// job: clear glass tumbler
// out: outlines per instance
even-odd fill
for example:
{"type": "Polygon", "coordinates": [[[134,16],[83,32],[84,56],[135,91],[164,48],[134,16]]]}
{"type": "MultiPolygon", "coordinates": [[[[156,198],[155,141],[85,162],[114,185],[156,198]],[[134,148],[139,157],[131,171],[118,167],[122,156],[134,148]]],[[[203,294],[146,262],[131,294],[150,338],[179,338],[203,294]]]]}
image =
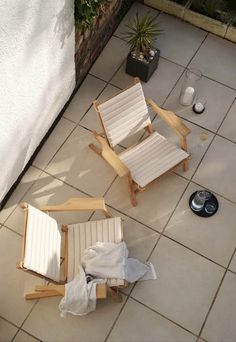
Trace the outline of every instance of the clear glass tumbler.
{"type": "Polygon", "coordinates": [[[196,84],[201,78],[202,74],[199,70],[195,69],[188,69],[185,73],[185,75],[181,90],[180,97],[180,104],[186,106],[188,106],[192,104],[196,94],[196,84]]]}
{"type": "Polygon", "coordinates": [[[201,190],[203,191],[198,191],[194,197],[191,203],[191,208],[195,211],[201,211],[203,208],[206,201],[207,200],[211,197],[211,193],[205,190],[201,190]]]}

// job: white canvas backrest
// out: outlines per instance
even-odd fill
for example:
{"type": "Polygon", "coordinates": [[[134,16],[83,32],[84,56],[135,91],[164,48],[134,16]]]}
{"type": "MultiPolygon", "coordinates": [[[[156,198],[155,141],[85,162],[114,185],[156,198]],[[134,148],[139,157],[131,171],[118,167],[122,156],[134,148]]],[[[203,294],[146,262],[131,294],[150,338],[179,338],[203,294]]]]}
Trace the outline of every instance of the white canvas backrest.
{"type": "Polygon", "coordinates": [[[122,141],[127,137],[134,134],[145,127],[152,123],[149,116],[147,107],[141,84],[139,81],[138,83],[107,101],[97,106],[100,113],[106,132],[109,142],[112,147],[116,146],[118,143],[122,141]]]}
{"type": "Polygon", "coordinates": [[[31,270],[40,274],[55,281],[60,281],[60,260],[61,238],[61,229],[57,223],[56,220],[39,210],[28,204],[28,211],[26,231],[25,244],[25,253],[23,262],[24,268],[31,270]]]}

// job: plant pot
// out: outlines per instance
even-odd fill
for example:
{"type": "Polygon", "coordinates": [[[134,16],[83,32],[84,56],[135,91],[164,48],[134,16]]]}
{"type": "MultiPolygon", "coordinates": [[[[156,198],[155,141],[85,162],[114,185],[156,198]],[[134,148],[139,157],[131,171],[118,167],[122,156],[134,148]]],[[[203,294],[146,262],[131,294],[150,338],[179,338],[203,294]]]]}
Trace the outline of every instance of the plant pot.
{"type": "Polygon", "coordinates": [[[142,81],[147,82],[157,68],[159,60],[160,52],[161,51],[157,49],[157,51],[152,60],[148,63],[138,60],[132,57],[131,52],[127,57],[126,68],[126,72],[130,75],[135,77],[139,77],[142,81]]]}

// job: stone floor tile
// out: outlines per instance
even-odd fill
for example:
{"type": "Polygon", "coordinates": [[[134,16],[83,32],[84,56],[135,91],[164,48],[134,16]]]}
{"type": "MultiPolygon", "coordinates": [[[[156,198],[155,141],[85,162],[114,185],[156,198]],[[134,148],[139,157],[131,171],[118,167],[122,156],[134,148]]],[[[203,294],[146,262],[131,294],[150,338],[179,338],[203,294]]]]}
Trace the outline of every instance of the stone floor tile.
{"type": "Polygon", "coordinates": [[[108,340],[110,342],[136,342],[140,341],[145,342],[190,342],[196,341],[196,337],[195,337],[183,329],[164,318],[158,314],[149,309],[133,300],[134,299],[129,299],[117,321],[114,327],[108,340]]]}
{"type": "MultiPolygon", "coordinates": [[[[156,232],[127,216],[109,207],[107,207],[109,211],[115,217],[121,217],[123,220],[123,224],[124,234],[123,239],[127,245],[129,252],[130,257],[139,259],[140,261],[145,262],[149,256],[156,242],[160,235],[156,232]]],[[[101,219],[105,216],[103,216],[97,210],[93,216],[92,216],[91,220],[101,219]]]]}
{"type": "Polygon", "coordinates": [[[76,123],[78,123],[89,108],[92,104],[92,101],[97,98],[97,97],[103,89],[105,87],[106,83],[103,81],[93,76],[88,74],[73,98],[66,110],[64,114],[64,117],[69,119],[76,123]]]}
{"type": "Polygon", "coordinates": [[[231,270],[235,272],[236,274],[236,254],[235,254],[231,262],[229,267],[230,269],[231,270]]]}
{"type": "Polygon", "coordinates": [[[30,167],[25,174],[7,202],[4,207],[0,212],[0,223],[4,223],[9,216],[14,210],[21,199],[24,195],[38,178],[42,172],[42,171],[34,167],[30,167]]]}
{"type": "Polygon", "coordinates": [[[216,132],[222,122],[236,95],[236,91],[233,90],[223,85],[209,79],[205,77],[202,77],[197,84],[197,94],[194,102],[198,99],[205,98],[207,102],[205,111],[200,115],[194,113],[191,106],[183,106],[179,103],[179,99],[181,88],[183,83],[184,75],[178,82],[165,103],[164,107],[168,109],[172,110],[178,114],[179,116],[199,125],[214,132],[216,132]]]}
{"type": "Polygon", "coordinates": [[[195,191],[201,190],[201,188],[195,184],[191,183],[180,202],[165,230],[165,234],[177,241],[187,246],[197,252],[205,256],[226,267],[227,266],[236,246],[236,231],[235,227],[236,217],[236,205],[218,196],[217,196],[219,203],[219,211],[213,216],[207,219],[195,215],[191,210],[188,203],[190,195],[195,191]]]}
{"type": "Polygon", "coordinates": [[[214,191],[215,192],[220,194],[231,200],[236,202],[236,190],[235,186],[231,186],[235,183],[236,156],[236,148],[235,144],[224,139],[218,136],[216,136],[199,167],[193,179],[195,181],[205,187],[214,191]]]}
{"type": "Polygon", "coordinates": [[[129,46],[124,41],[119,38],[113,36],[109,41],[92,67],[90,71],[90,74],[94,75],[105,81],[109,81],[110,79],[126,58],[129,52],[129,46]]]}
{"type": "MultiPolygon", "coordinates": [[[[34,185],[30,190],[24,197],[22,201],[30,204],[38,208],[45,205],[54,205],[63,203],[70,198],[81,197],[86,197],[83,193],[69,186],[47,174],[43,173],[34,185]]],[[[63,212],[51,213],[50,215],[54,217],[58,222],[68,224],[80,222],[87,221],[92,212],[63,212]]],[[[20,234],[23,234],[23,217],[24,213],[18,204],[16,209],[8,219],[5,224],[8,227],[14,230],[20,234]]]]}
{"type": "Polygon", "coordinates": [[[11,342],[18,329],[14,326],[1,318],[0,319],[0,342],[11,342]]]}
{"type": "Polygon", "coordinates": [[[122,38],[124,38],[124,34],[128,29],[126,25],[131,24],[137,12],[138,12],[140,18],[143,18],[146,14],[147,13],[151,14],[153,16],[157,16],[159,13],[160,12],[156,10],[137,2],[135,2],[130,9],[123,19],[114,33],[115,36],[122,38]]]}
{"type": "Polygon", "coordinates": [[[127,185],[124,179],[118,178],[116,180],[112,185],[105,197],[107,203],[118,210],[142,223],[147,225],[160,232],[162,231],[179,200],[188,183],[185,179],[174,174],[168,174],[168,175],[161,177],[148,186],[146,190],[137,196],[138,204],[135,208],[131,205],[127,185]]]}
{"type": "Polygon", "coordinates": [[[203,74],[217,81],[236,89],[236,70],[235,66],[236,54],[236,45],[233,43],[219,37],[209,34],[197,53],[194,57],[190,64],[190,66],[201,70],[203,74]]]}
{"type": "Polygon", "coordinates": [[[46,299],[40,300],[24,324],[23,329],[42,340],[45,340],[49,342],[63,342],[67,341],[74,342],[80,341],[87,342],[92,342],[96,341],[99,342],[104,341],[111,328],[113,323],[124,303],[118,303],[111,300],[112,299],[100,300],[97,304],[96,311],[84,316],[78,316],[68,315],[66,319],[61,318],[58,306],[60,299],[54,298],[48,298],[46,299]]]}
{"type": "Polygon", "coordinates": [[[62,117],[61,119],[53,131],[34,161],[32,164],[41,169],[44,169],[57,151],[64,142],[71,132],[75,126],[75,124],[68,120],[62,117]]]}
{"type": "Polygon", "coordinates": [[[115,173],[111,167],[99,156],[89,148],[89,143],[96,143],[96,142],[91,133],[82,127],[78,127],[72,134],[66,142],[57,153],[51,161],[46,169],[47,172],[67,183],[93,196],[102,196],[106,191],[115,177],[115,173]]]}
{"type": "Polygon", "coordinates": [[[22,238],[17,234],[4,227],[0,229],[0,280],[1,278],[0,287],[0,296],[1,300],[0,311],[0,315],[18,326],[20,326],[29,313],[36,301],[26,301],[24,298],[24,292],[27,284],[36,284],[39,279],[20,270],[16,269],[16,263],[20,261],[22,248],[22,238]]]}
{"type": "Polygon", "coordinates": [[[212,308],[201,336],[209,342],[221,341],[234,342],[236,339],[236,327],[235,323],[236,311],[236,275],[231,273],[232,272],[227,272],[226,276],[223,282],[214,304],[212,308]]]}
{"type": "MultiPolygon", "coordinates": [[[[156,104],[162,105],[166,98],[169,94],[175,85],[177,81],[183,72],[184,68],[162,58],[160,58],[159,62],[159,66],[150,79],[147,83],[142,83],[144,91],[146,98],[151,98],[158,103],[156,104]]],[[[112,84],[123,89],[124,89],[131,85],[133,81],[133,77],[125,73],[125,64],[123,64],[115,75],[111,81],[112,84]]]]}
{"type": "Polygon", "coordinates": [[[236,110],[236,100],[230,109],[221,127],[220,128],[218,133],[223,136],[235,142],[236,142],[236,133],[235,129],[236,123],[236,114],[235,116],[236,110]]]}
{"type": "Polygon", "coordinates": [[[14,339],[13,342],[35,342],[39,341],[39,340],[35,338],[21,330],[20,330],[14,339]]]}
{"type": "MultiPolygon", "coordinates": [[[[182,120],[187,127],[191,129],[191,133],[187,137],[188,148],[188,152],[191,156],[191,160],[189,160],[189,170],[185,172],[183,171],[182,166],[176,168],[175,172],[184,176],[190,179],[195,171],[204,154],[213,138],[213,134],[210,132],[185,120],[182,120]]],[[[160,119],[156,118],[153,122],[153,125],[156,131],[162,135],[174,144],[180,146],[180,138],[173,129],[160,119]]]]}
{"type": "Polygon", "coordinates": [[[187,23],[167,14],[161,13],[158,18],[159,25],[163,32],[157,39],[155,46],[161,50],[161,56],[181,65],[186,66],[194,55],[204,39],[207,33],[204,31],[192,25],[187,23]]]}
{"type": "Polygon", "coordinates": [[[224,270],[220,267],[180,245],[162,236],[154,251],[150,260],[158,271],[157,280],[137,283],[137,284],[131,295],[133,297],[194,333],[198,334],[203,323],[206,315],[216,292],[218,286],[222,278],[224,270]]]}

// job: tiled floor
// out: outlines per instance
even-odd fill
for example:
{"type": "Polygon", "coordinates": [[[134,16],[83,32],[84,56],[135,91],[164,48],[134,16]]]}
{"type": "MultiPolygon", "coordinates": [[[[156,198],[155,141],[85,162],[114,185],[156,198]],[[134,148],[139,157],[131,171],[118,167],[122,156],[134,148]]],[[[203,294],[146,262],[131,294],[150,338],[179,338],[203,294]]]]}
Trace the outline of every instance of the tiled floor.
{"type": "MultiPolygon", "coordinates": [[[[199,341],[220,342],[236,342],[236,253],[236,188],[235,184],[236,164],[236,45],[214,36],[168,15],[161,13],[158,20],[165,32],[156,42],[161,51],[159,67],[148,83],[143,85],[146,96],[151,97],[164,107],[174,110],[193,131],[189,139],[189,148],[192,158],[189,171],[184,173],[179,169],[155,182],[138,197],[138,206],[134,208],[130,205],[125,185],[105,162],[88,149],[88,145],[92,139],[90,130],[102,130],[92,106],[92,99],[98,98],[102,101],[114,95],[131,83],[132,79],[124,70],[128,47],[122,39],[122,33],[128,20],[138,11],[142,14],[150,9],[140,4],[134,4],[92,68],[57,126],[32,165],[0,214],[0,341],[31,342],[39,340],[54,342],[88,341],[185,342],[199,341]],[[15,269],[15,263],[20,260],[23,218],[19,204],[22,200],[37,206],[48,203],[56,204],[77,196],[105,196],[106,201],[114,215],[121,215],[124,219],[124,238],[130,250],[130,255],[144,261],[150,258],[157,270],[157,280],[138,283],[123,292],[124,302],[118,304],[110,300],[100,301],[95,312],[83,317],[60,318],[57,298],[28,302],[23,299],[23,292],[38,280],[15,269]],[[188,108],[180,107],[178,98],[184,71],[187,66],[197,66],[204,74],[199,83],[199,95],[207,99],[206,111],[201,115],[196,115],[188,108]],[[213,218],[204,219],[193,215],[188,206],[188,198],[193,191],[205,187],[215,192],[219,201],[219,210],[213,218]]],[[[153,116],[155,129],[176,143],[178,138],[160,119],[153,116]]],[[[68,214],[62,213],[56,217],[61,221],[69,223],[88,219],[92,213],[68,214]]],[[[124,142],[120,148],[125,147],[141,138],[140,134],[124,142]]],[[[96,212],[91,218],[99,218],[96,212]]]]}

